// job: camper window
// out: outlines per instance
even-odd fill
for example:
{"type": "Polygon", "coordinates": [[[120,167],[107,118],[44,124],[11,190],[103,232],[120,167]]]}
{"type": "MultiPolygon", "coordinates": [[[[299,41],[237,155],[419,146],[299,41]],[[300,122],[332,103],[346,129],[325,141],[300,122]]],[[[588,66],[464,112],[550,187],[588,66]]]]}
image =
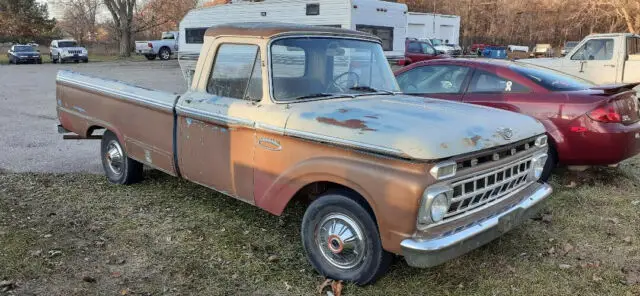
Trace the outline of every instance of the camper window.
{"type": "Polygon", "coordinates": [[[222,44],[219,48],[214,63],[212,72],[207,85],[207,92],[224,97],[257,101],[261,100],[262,94],[262,83],[260,67],[261,63],[258,45],[236,44],[222,44]]]}
{"type": "Polygon", "coordinates": [[[381,39],[383,51],[393,51],[393,37],[394,27],[369,26],[371,25],[356,25],[356,31],[366,32],[374,35],[381,39]]]}
{"type": "Polygon", "coordinates": [[[186,29],[185,30],[185,40],[187,44],[202,44],[204,41],[204,36],[207,29],[208,28],[188,28],[186,29]]]}

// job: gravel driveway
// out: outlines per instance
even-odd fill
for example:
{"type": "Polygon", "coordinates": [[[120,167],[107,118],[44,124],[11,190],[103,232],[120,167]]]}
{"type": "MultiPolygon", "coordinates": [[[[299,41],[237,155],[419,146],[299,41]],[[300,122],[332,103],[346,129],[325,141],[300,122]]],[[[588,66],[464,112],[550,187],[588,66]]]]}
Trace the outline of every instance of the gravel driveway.
{"type": "Polygon", "coordinates": [[[53,64],[33,65],[0,65],[0,170],[16,172],[51,172],[55,173],[72,172],[83,172],[98,173],[102,172],[99,156],[99,141],[62,140],[56,129],[58,123],[55,107],[55,77],[58,70],[71,70],[125,81],[147,87],[177,93],[181,93],[187,88],[176,60],[164,62],[157,61],[145,62],[100,62],[94,63],[57,65],[53,64]]]}

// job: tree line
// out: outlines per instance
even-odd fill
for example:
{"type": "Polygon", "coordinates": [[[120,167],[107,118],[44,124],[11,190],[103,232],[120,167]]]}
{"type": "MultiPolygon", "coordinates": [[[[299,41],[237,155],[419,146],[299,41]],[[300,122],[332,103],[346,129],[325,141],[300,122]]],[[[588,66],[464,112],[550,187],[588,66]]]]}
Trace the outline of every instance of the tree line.
{"type": "MultiPolygon", "coordinates": [[[[451,0],[447,1],[435,0],[405,0],[410,11],[441,13],[461,16],[461,43],[468,46],[473,43],[514,44],[531,45],[538,43],[549,43],[557,45],[570,40],[579,40],[589,33],[602,32],[640,32],[640,0],[451,0]]],[[[176,29],[180,21],[188,11],[196,7],[198,0],[61,0],[64,5],[64,16],[58,20],[49,19],[46,4],[40,4],[34,0],[0,0],[0,41],[11,40],[15,41],[60,36],[66,33],[81,42],[103,39],[114,41],[119,44],[119,52],[121,56],[129,56],[133,50],[133,39],[142,36],[150,38],[156,36],[161,32],[176,29]],[[109,18],[101,23],[96,17],[99,11],[107,9],[109,18]]],[[[230,0],[210,0],[205,5],[227,4],[230,0]]]]}

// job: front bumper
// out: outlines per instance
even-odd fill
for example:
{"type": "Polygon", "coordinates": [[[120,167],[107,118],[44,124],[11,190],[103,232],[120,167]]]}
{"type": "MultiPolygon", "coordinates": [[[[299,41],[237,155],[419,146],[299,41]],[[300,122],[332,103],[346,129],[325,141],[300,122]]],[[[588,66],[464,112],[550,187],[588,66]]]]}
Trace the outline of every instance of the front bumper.
{"type": "Polygon", "coordinates": [[[61,57],[62,61],[66,62],[69,61],[88,61],[88,56],[86,55],[69,55],[67,56],[63,56],[61,57]]]}
{"type": "Polygon", "coordinates": [[[518,203],[509,209],[503,212],[460,231],[447,236],[426,240],[415,238],[406,239],[401,242],[402,254],[409,265],[415,267],[424,268],[436,266],[466,253],[488,243],[531,217],[537,213],[542,203],[552,192],[552,187],[545,183],[534,183],[524,190],[528,191],[524,198],[518,203]]]}
{"type": "Polygon", "coordinates": [[[16,60],[17,62],[22,63],[28,63],[39,62],[41,61],[41,57],[39,56],[36,56],[32,57],[18,57],[16,60]]]}

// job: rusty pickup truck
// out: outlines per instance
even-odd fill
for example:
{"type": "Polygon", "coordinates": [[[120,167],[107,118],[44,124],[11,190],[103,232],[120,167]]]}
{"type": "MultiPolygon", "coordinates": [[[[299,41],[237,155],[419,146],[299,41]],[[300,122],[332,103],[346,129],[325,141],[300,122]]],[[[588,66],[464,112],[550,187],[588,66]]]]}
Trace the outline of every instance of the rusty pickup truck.
{"type": "Polygon", "coordinates": [[[201,184],[279,216],[293,200],[308,201],[301,228],[301,240],[309,262],[321,275],[362,284],[370,283],[385,272],[395,254],[402,255],[411,267],[435,266],[487,243],[531,216],[552,191],[549,185],[539,181],[547,155],[547,140],[543,126],[533,118],[507,111],[440,100],[402,95],[377,37],[364,33],[336,28],[263,23],[217,25],[207,30],[192,84],[186,93],[179,95],[138,87],[126,83],[65,71],[57,74],[57,110],[60,133],[71,139],[101,139],[101,158],[106,176],[111,183],[128,184],[142,180],[143,165],[201,184]]]}

